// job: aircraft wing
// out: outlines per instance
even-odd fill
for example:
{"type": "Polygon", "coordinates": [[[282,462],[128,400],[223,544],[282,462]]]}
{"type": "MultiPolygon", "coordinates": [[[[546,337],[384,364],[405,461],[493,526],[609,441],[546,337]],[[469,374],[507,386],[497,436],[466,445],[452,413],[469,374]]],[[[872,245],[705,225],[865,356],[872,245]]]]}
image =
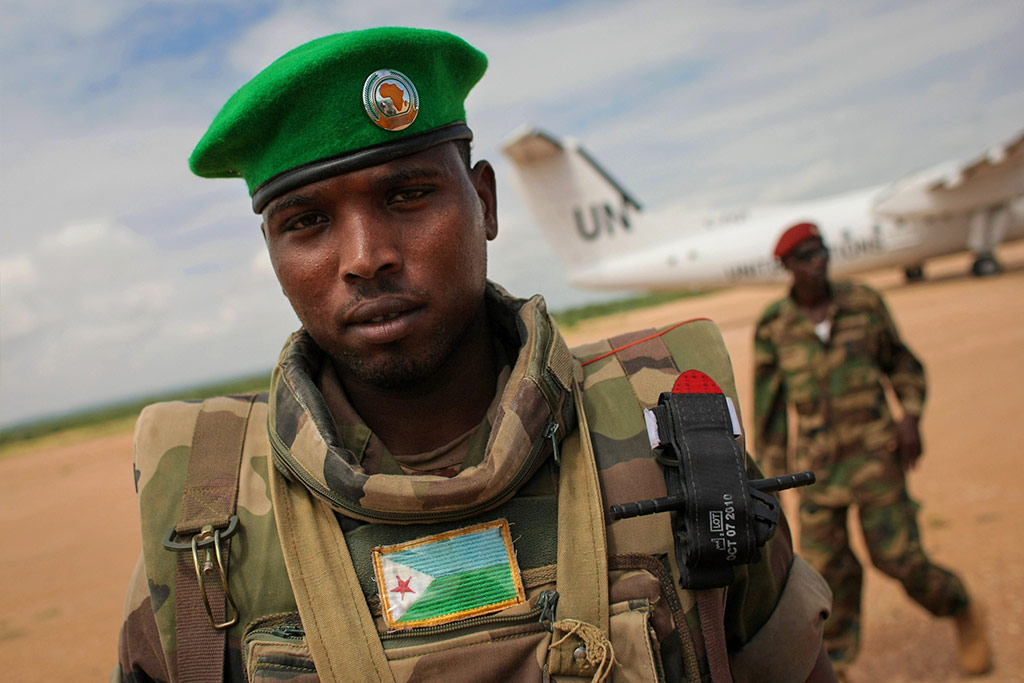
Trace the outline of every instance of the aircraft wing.
{"type": "Polygon", "coordinates": [[[962,162],[941,165],[913,175],[896,182],[881,193],[874,206],[875,213],[892,218],[920,218],[943,214],[969,212],[981,209],[992,209],[1019,201],[1024,197],[1024,130],[1005,144],[994,147],[981,156],[962,162]]]}

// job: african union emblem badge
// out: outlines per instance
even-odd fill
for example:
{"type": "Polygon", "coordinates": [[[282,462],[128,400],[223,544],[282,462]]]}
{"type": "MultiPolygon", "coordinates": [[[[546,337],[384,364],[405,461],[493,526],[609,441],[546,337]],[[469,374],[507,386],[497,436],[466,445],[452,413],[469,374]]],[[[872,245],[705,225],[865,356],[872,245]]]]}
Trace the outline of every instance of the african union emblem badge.
{"type": "Polygon", "coordinates": [[[419,107],[419,99],[417,91],[410,79],[400,72],[389,69],[382,69],[372,73],[365,82],[363,90],[363,105],[370,118],[380,127],[390,131],[400,131],[412,124],[417,116],[419,107]]]}
{"type": "Polygon", "coordinates": [[[508,522],[502,519],[425,537],[405,543],[373,548],[372,556],[384,618],[390,630],[444,624],[496,611],[525,601],[525,594],[511,539],[508,522]]]}

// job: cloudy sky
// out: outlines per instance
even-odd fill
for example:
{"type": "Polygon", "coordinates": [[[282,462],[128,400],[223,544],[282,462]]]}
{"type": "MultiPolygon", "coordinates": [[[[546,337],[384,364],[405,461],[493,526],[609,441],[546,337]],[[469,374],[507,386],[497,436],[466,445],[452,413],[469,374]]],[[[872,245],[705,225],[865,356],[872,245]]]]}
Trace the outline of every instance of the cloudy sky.
{"type": "Polygon", "coordinates": [[[499,180],[501,232],[491,251],[491,275],[518,295],[543,291],[554,309],[595,297],[567,286],[509,183],[509,166],[497,152],[503,138],[524,121],[576,138],[645,204],[655,208],[677,202],[703,207],[807,198],[882,182],[944,160],[975,155],[1024,128],[1024,5],[1018,0],[699,2],[684,1],[486,0],[294,0],[6,0],[0,7],[0,185],[0,425],[155,391],[268,369],[296,320],[276,285],[242,181],[192,178],[185,161],[214,114],[234,90],[286,50],[322,34],[380,25],[413,25],[455,31],[489,55],[491,67],[466,104],[476,136],[475,155],[495,162],[499,180]]]}

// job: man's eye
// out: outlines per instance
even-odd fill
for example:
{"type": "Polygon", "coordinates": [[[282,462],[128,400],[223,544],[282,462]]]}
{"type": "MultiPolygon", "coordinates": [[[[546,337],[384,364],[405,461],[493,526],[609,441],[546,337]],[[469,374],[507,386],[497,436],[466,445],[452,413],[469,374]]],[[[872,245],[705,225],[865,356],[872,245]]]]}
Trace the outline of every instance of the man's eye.
{"type": "Polygon", "coordinates": [[[320,213],[305,213],[288,220],[283,227],[284,231],[294,231],[308,229],[326,223],[327,219],[325,215],[320,213]]]}
{"type": "Polygon", "coordinates": [[[425,188],[417,188],[413,189],[407,189],[396,192],[390,196],[388,204],[396,204],[414,201],[422,198],[429,194],[432,190],[425,188]]]}

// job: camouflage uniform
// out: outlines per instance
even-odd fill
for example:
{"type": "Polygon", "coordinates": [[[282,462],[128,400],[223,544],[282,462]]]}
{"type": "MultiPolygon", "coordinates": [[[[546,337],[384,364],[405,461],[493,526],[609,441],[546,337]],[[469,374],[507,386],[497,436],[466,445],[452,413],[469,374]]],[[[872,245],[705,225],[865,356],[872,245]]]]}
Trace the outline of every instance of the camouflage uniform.
{"type": "MultiPolygon", "coordinates": [[[[653,405],[679,372],[678,363],[704,369],[736,400],[731,368],[717,328],[707,320],[690,323],[611,355],[614,348],[648,335],[643,333],[588,345],[570,354],[538,297],[523,302],[489,285],[487,296],[490,320],[514,363],[488,438],[456,477],[366,475],[359,466],[371,433],[364,424],[336,424],[314,382],[324,354],[301,329],[290,338],[275,370],[270,394],[259,397],[247,427],[237,505],[241,531],[230,549],[229,580],[242,619],[228,631],[226,680],[252,680],[318,681],[305,645],[275,519],[280,512],[271,499],[278,478],[336,516],[396,681],[543,680],[552,634],[527,614],[537,608],[538,595],[556,585],[559,525],[566,520],[556,511],[560,471],[552,452],[552,431],[564,453],[580,440],[573,400],[555,368],[567,369],[583,382],[583,403],[593,443],[603,506],[665,495],[664,478],[647,441],[641,405],[653,405]],[[387,634],[369,562],[369,548],[497,518],[510,520],[528,602],[490,616],[486,630],[456,627],[451,633],[410,639],[387,634]],[[284,623],[300,630],[285,644],[267,634],[284,623]],[[258,655],[262,647],[288,647],[274,657],[258,655]]],[[[710,680],[710,668],[695,594],[680,589],[668,514],[609,522],[606,527],[611,641],[615,652],[614,680],[710,680]]],[[[143,553],[126,606],[116,681],[175,680],[177,643],[174,557],[159,542],[178,517],[198,404],[178,402],[148,407],[140,417],[136,434],[136,476],[143,522],[143,553]]],[[[795,556],[784,520],[757,563],[738,568],[735,582],[722,592],[726,642],[733,674],[740,680],[804,680],[814,664],[830,596],[822,580],[795,556]]]]}
{"type": "Polygon", "coordinates": [[[908,496],[904,475],[895,452],[894,423],[888,408],[882,382],[887,377],[907,415],[920,416],[926,393],[923,367],[901,340],[880,295],[867,287],[850,283],[830,283],[831,302],[827,317],[831,324],[831,339],[824,344],[815,332],[814,325],[789,296],[770,305],[759,320],[755,334],[755,430],[759,461],[769,474],[784,471],[788,444],[787,405],[795,408],[797,437],[795,447],[797,468],[815,470],[817,485],[800,490],[801,554],[825,577],[834,593],[834,611],[826,626],[826,645],[834,661],[851,661],[858,654],[862,569],[848,544],[847,510],[856,503],[864,536],[873,563],[883,572],[900,581],[913,599],[937,616],[956,615],[966,608],[967,596],[960,580],[952,573],[933,564],[924,553],[916,520],[917,504],[908,496]]]}

